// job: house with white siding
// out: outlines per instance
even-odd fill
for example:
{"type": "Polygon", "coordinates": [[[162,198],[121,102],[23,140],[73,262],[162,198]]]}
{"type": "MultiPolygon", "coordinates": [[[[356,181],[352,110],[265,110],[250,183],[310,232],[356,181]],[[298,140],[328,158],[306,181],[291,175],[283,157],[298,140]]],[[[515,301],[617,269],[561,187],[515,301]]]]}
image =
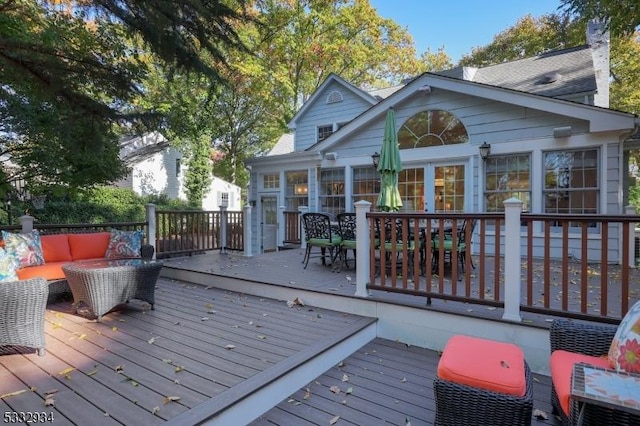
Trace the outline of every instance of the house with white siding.
{"type": "MultiPolygon", "coordinates": [[[[129,188],[139,195],[165,195],[170,199],[187,200],[184,182],[187,169],[187,165],[181,152],[175,148],[170,146],[168,141],[158,132],[152,132],[144,135],[124,138],[120,141],[120,157],[131,172],[123,179],[115,184],[119,187],[129,188]]],[[[221,203],[226,200],[229,210],[241,210],[241,190],[239,186],[213,176],[209,189],[206,193],[201,206],[203,210],[219,210],[221,203]]]]}
{"type": "Polygon", "coordinates": [[[515,197],[522,201],[524,211],[534,213],[598,214],[624,214],[629,138],[637,132],[640,122],[635,115],[609,109],[609,37],[594,23],[588,29],[588,45],[544,53],[533,57],[481,68],[462,67],[437,73],[424,73],[400,86],[373,92],[362,90],[334,74],[327,78],[290,121],[289,126],[293,133],[293,148],[289,153],[280,151],[247,162],[251,171],[249,202],[256,207],[252,216],[252,248],[255,253],[281,243],[284,237],[282,211],[296,211],[300,206],[333,215],[354,211],[354,202],[365,200],[375,203],[380,187],[380,178],[372,163],[372,155],[381,150],[386,111],[394,107],[403,169],[398,179],[405,212],[502,212],[504,200],[515,197]],[[276,228],[275,241],[266,242],[266,225],[276,228]],[[480,158],[480,146],[488,147],[488,157],[480,158]]]}

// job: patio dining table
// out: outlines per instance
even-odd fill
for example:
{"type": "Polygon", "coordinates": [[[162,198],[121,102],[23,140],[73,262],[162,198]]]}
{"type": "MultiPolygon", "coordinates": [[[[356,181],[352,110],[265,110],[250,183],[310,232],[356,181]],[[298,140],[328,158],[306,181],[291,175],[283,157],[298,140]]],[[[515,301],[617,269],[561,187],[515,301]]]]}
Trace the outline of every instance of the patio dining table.
{"type": "Polygon", "coordinates": [[[99,323],[104,315],[118,305],[128,302],[132,299],[142,300],[150,304],[154,310],[154,298],[156,282],[163,266],[161,262],[138,259],[118,259],[114,260],[80,261],[63,265],[62,268],[72,293],[77,312],[86,311],[88,315],[96,318],[99,323]]]}

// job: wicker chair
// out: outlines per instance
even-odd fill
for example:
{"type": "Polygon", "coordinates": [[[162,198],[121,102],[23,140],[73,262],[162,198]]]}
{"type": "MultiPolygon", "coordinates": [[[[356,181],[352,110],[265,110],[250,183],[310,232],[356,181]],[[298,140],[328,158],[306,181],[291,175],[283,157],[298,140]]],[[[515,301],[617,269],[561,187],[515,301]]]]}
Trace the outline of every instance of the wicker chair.
{"type": "MultiPolygon", "coordinates": [[[[568,320],[558,319],[553,322],[550,329],[550,343],[551,353],[557,350],[561,350],[596,357],[601,357],[607,354],[617,328],[613,325],[580,323],[568,320]]],[[[584,425],[601,425],[618,424],[623,425],[640,424],[640,416],[635,416],[631,414],[602,407],[591,404],[586,404],[584,412],[584,425]]],[[[562,410],[556,389],[552,386],[551,398],[554,414],[558,414],[562,420],[563,425],[577,424],[579,414],[577,401],[571,400],[568,415],[562,410]]]]}
{"type": "Polygon", "coordinates": [[[0,283],[0,353],[13,353],[22,348],[32,348],[37,350],[38,355],[44,356],[45,352],[44,318],[49,289],[47,281],[42,278],[33,278],[33,279],[0,283]]]}

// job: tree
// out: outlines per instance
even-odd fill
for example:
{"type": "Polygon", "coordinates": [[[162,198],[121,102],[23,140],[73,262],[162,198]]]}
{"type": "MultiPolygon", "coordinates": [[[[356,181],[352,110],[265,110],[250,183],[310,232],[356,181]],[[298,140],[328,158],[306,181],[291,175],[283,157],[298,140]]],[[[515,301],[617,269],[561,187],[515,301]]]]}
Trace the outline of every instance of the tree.
{"type": "Polygon", "coordinates": [[[185,186],[188,202],[190,206],[199,208],[202,207],[202,201],[212,181],[211,166],[209,157],[210,151],[210,138],[204,135],[191,144],[192,149],[188,158],[188,166],[185,179],[185,186]]]}
{"type": "Polygon", "coordinates": [[[603,19],[607,21],[608,27],[614,35],[633,35],[640,25],[640,11],[637,0],[561,0],[561,4],[560,8],[567,12],[578,16],[581,20],[586,21],[590,19],[603,19]]]}
{"type": "Polygon", "coordinates": [[[272,96],[277,100],[281,123],[286,124],[302,104],[331,73],[335,73],[357,86],[380,87],[395,84],[405,78],[415,76],[420,68],[411,36],[393,21],[380,17],[366,0],[301,0],[297,1],[281,0],[255,0],[255,6],[260,14],[259,37],[251,48],[261,62],[265,80],[273,83],[274,90],[272,96]]]}
{"type": "Polygon", "coordinates": [[[420,69],[421,72],[430,71],[440,71],[452,68],[453,64],[450,57],[445,53],[444,47],[440,47],[435,53],[428,49],[420,55],[420,60],[421,64],[420,69]]]}
{"type": "MultiPolygon", "coordinates": [[[[182,0],[169,2],[141,0],[48,1],[44,0],[6,0],[0,6],[0,148],[5,156],[9,155],[23,177],[80,186],[106,182],[118,178],[124,171],[118,160],[118,131],[153,128],[161,122],[162,116],[153,108],[142,110],[132,102],[139,93],[147,71],[146,64],[140,57],[153,54],[168,74],[178,71],[202,73],[214,81],[221,81],[220,70],[225,69],[227,51],[243,48],[233,28],[243,19],[249,19],[242,11],[243,0],[215,1],[182,0]]],[[[11,179],[12,169],[5,167],[2,173],[11,179]]]]}

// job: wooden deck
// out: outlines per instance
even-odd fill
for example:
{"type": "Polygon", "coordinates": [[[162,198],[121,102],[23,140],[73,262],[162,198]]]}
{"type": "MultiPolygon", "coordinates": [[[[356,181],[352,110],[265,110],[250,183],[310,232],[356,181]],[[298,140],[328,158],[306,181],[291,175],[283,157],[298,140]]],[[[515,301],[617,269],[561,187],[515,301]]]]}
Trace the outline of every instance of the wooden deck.
{"type": "Polygon", "coordinates": [[[0,355],[0,404],[5,411],[52,413],[56,424],[98,425],[123,424],[158,424],[169,420],[175,424],[193,424],[230,407],[243,398],[254,393],[276,378],[286,374],[298,365],[371,324],[375,320],[338,312],[299,306],[289,307],[282,301],[255,297],[161,279],[156,292],[156,310],[143,310],[149,305],[141,304],[137,308],[108,313],[100,324],[74,314],[70,302],[49,305],[46,315],[46,356],[38,357],[35,353],[0,355]],[[55,405],[45,406],[48,397],[55,405]]]}
{"type": "MultiPolygon", "coordinates": [[[[46,317],[46,356],[38,357],[35,353],[0,355],[0,406],[7,412],[15,411],[52,413],[55,424],[102,425],[158,424],[183,425],[199,424],[306,425],[348,424],[359,425],[394,424],[433,425],[435,408],[432,386],[439,353],[396,341],[367,337],[355,346],[345,346],[331,358],[322,358],[330,349],[359,336],[374,324],[374,319],[308,306],[288,306],[285,300],[294,300],[299,289],[335,294],[351,299],[355,290],[353,272],[327,273],[327,268],[312,263],[303,274],[298,249],[276,255],[245,258],[240,256],[212,254],[165,260],[165,270],[170,274],[175,269],[205,271],[210,277],[202,286],[161,277],[156,293],[156,310],[148,311],[145,303],[105,315],[101,324],[74,314],[70,301],[48,305],[46,317]],[[225,276],[278,286],[287,290],[290,297],[280,300],[215,288],[216,282],[225,276]],[[229,422],[227,412],[243,409],[252,418],[246,422],[229,422]],[[312,371],[303,380],[296,371],[312,371]],[[48,397],[54,402],[54,406],[44,406],[48,397]],[[340,393],[332,393],[331,386],[338,386],[340,393]],[[298,374],[297,382],[286,378],[298,374]],[[306,365],[315,363],[315,371],[306,365]]],[[[548,420],[533,418],[533,425],[551,425],[560,424],[550,411],[550,377],[535,374],[533,407],[547,414],[548,420]]],[[[378,297],[397,298],[397,303],[424,307],[424,299],[406,295],[388,295],[380,293],[378,297]]],[[[457,309],[450,301],[443,309],[457,309]]],[[[459,310],[469,316],[468,308],[459,310]]]]}
{"type": "MultiPolygon", "coordinates": [[[[251,424],[252,426],[275,425],[328,425],[332,419],[339,418],[335,425],[432,425],[435,417],[435,406],[432,384],[439,358],[436,352],[382,339],[376,339],[351,355],[342,363],[332,367],[324,374],[296,392],[251,424]],[[335,393],[330,389],[336,385],[341,392],[335,393]]],[[[533,417],[532,425],[557,425],[562,424],[551,414],[550,397],[550,378],[545,376],[534,374],[534,409],[544,412],[548,419],[533,417]]],[[[478,419],[478,425],[483,425],[482,419],[478,419]]]]}

